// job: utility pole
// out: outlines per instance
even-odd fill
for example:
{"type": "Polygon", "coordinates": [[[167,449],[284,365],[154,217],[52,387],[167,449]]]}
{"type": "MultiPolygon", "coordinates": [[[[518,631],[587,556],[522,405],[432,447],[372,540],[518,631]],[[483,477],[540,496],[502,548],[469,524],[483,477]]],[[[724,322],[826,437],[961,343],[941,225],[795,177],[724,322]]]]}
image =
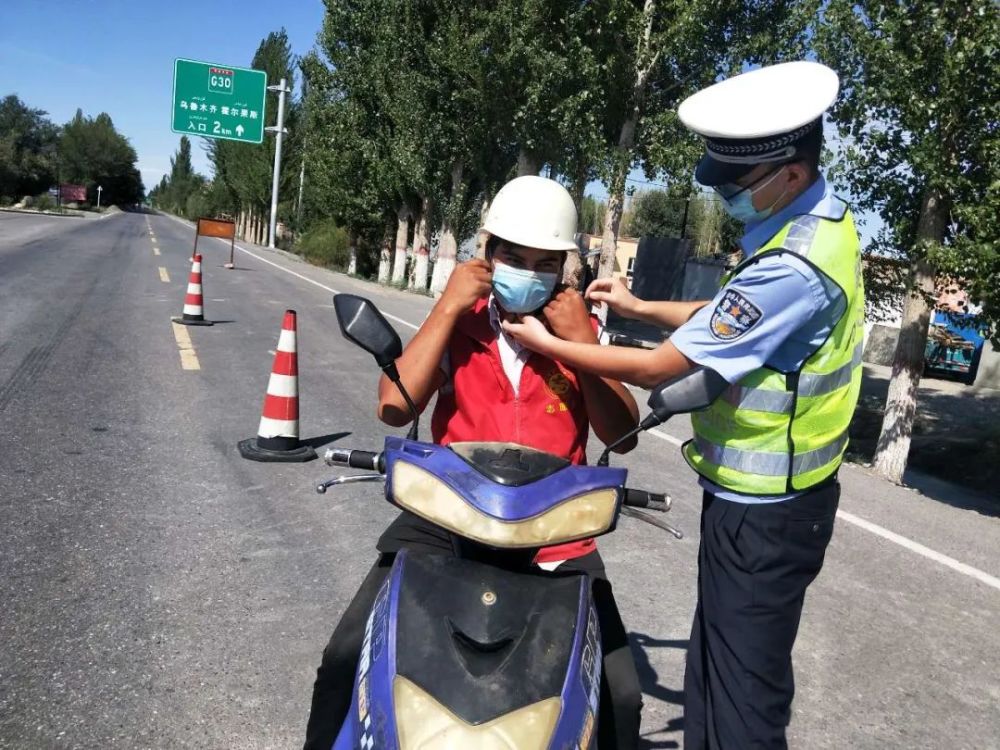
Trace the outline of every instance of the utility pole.
{"type": "Polygon", "coordinates": [[[285,131],[284,122],[285,96],[289,91],[286,86],[286,79],[282,77],[278,86],[268,86],[268,90],[278,92],[279,96],[277,120],[276,126],[266,128],[267,132],[276,132],[276,143],[273,174],[268,248],[275,248],[277,213],[282,144],[285,131]]]}

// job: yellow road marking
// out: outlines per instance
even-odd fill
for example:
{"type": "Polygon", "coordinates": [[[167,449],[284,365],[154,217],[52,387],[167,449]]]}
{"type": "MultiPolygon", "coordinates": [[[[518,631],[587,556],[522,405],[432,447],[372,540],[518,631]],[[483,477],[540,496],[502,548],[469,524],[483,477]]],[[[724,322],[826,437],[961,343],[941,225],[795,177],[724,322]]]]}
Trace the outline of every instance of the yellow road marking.
{"type": "Polygon", "coordinates": [[[160,255],[160,251],[158,247],[154,246],[153,249],[153,253],[155,256],[159,256],[160,255]]]}
{"type": "Polygon", "coordinates": [[[182,370],[200,370],[200,363],[193,347],[187,327],[172,321],[173,333],[179,349],[182,370]]]}
{"type": "Polygon", "coordinates": [[[170,283],[170,278],[167,271],[166,267],[160,267],[158,268],[160,280],[166,283],[170,283]]]}

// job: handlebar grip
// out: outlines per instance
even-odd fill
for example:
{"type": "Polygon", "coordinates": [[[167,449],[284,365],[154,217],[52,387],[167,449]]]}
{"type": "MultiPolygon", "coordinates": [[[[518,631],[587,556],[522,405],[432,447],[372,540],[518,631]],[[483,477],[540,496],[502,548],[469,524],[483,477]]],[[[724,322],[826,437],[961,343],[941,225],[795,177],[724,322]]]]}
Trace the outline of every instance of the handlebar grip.
{"type": "Polygon", "coordinates": [[[626,488],[623,504],[632,507],[645,508],[656,511],[665,512],[670,509],[672,502],[671,498],[667,495],[662,493],[653,493],[646,491],[626,488]]]}
{"type": "Polygon", "coordinates": [[[383,454],[369,451],[335,448],[326,451],[324,458],[328,465],[341,465],[353,468],[379,472],[384,474],[385,466],[383,454]]]}

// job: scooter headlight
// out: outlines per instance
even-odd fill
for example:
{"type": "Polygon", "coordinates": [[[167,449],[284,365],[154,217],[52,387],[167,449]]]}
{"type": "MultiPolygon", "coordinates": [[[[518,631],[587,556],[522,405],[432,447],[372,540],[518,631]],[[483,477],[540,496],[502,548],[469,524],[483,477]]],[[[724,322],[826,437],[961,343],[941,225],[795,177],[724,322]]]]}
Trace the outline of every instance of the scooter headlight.
{"type": "Polygon", "coordinates": [[[455,533],[493,547],[504,548],[523,548],[547,546],[595,536],[607,531],[614,521],[618,492],[615,488],[603,488],[573,497],[538,515],[519,521],[507,522],[488,516],[472,506],[448,485],[432,474],[408,462],[396,461],[392,470],[393,497],[397,505],[455,533]]]}
{"type": "Polygon", "coordinates": [[[400,750],[509,750],[514,747],[520,750],[543,750],[549,746],[563,704],[559,697],[552,697],[524,707],[479,725],[468,724],[407,678],[397,675],[393,683],[393,695],[400,750]]]}

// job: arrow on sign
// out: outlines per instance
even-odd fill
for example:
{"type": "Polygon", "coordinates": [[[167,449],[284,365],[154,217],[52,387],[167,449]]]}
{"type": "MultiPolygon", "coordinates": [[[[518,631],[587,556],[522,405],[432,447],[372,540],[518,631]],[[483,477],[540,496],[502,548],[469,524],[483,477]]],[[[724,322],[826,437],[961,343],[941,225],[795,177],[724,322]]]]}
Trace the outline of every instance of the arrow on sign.
{"type": "Polygon", "coordinates": [[[242,125],[238,125],[235,129],[236,134],[241,137],[244,133],[244,129],[242,125]]]}

